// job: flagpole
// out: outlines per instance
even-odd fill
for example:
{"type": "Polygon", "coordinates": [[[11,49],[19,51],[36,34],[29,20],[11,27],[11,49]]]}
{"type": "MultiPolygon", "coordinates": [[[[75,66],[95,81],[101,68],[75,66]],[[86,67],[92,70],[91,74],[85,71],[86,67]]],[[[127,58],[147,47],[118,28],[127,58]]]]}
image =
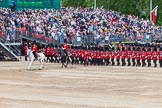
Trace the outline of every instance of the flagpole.
{"type": "Polygon", "coordinates": [[[152,23],[152,0],[150,0],[150,20],[152,23]]]}
{"type": "Polygon", "coordinates": [[[158,8],[158,4],[154,9],[151,10],[151,13],[156,9],[158,8]]]}
{"type": "Polygon", "coordinates": [[[94,0],[94,9],[96,9],[96,0],[94,0]]]}

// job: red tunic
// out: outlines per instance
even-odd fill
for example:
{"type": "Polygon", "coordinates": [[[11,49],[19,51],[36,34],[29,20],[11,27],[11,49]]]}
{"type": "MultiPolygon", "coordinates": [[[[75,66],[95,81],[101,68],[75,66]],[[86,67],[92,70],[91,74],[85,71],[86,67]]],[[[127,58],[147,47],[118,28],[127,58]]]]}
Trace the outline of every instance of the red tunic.
{"type": "Polygon", "coordinates": [[[117,52],[115,53],[116,59],[120,59],[120,52],[117,52]]]}
{"type": "Polygon", "coordinates": [[[160,51],[159,56],[159,60],[162,60],[162,51],[160,51]]]}
{"type": "Polygon", "coordinates": [[[152,57],[153,60],[157,60],[157,55],[155,51],[152,57]]]}
{"type": "Polygon", "coordinates": [[[88,52],[86,51],[84,51],[84,60],[88,60],[88,52]]]}
{"type": "Polygon", "coordinates": [[[34,51],[32,52],[37,52],[38,50],[38,48],[35,44],[32,49],[34,51]]]}
{"type": "Polygon", "coordinates": [[[126,55],[126,58],[129,59],[131,58],[131,51],[128,51],[126,55]]]}
{"type": "Polygon", "coordinates": [[[49,50],[49,55],[52,56],[53,54],[53,48],[51,47],[49,48],[50,52],[49,50]]]}
{"type": "Polygon", "coordinates": [[[142,60],[145,60],[146,56],[145,52],[143,50],[140,55],[142,60]]]}
{"type": "Polygon", "coordinates": [[[134,52],[133,50],[131,56],[133,60],[134,58],[135,60],[136,56],[135,50],[134,52]]]}
{"type": "Polygon", "coordinates": [[[50,48],[48,46],[46,49],[46,55],[49,56],[50,54],[50,48]]]}
{"type": "Polygon", "coordinates": [[[122,59],[125,59],[126,57],[126,55],[124,51],[122,54],[122,59]]]}
{"type": "Polygon", "coordinates": [[[56,48],[53,48],[53,56],[55,57],[57,55],[57,51],[56,48]]]}

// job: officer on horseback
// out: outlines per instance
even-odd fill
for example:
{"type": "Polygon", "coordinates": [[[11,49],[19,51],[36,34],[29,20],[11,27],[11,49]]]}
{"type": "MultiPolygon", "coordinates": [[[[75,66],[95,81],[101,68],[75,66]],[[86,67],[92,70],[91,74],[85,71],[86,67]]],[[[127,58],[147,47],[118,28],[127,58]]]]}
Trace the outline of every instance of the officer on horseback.
{"type": "Polygon", "coordinates": [[[65,48],[64,47],[63,45],[61,48],[61,54],[60,52],[61,58],[62,67],[65,66],[63,67],[67,67],[67,65],[63,64],[67,62],[68,53],[67,52],[65,48]]]}
{"type": "Polygon", "coordinates": [[[38,57],[37,55],[38,51],[38,46],[37,46],[35,41],[34,41],[32,46],[32,50],[36,61],[38,57]]]}

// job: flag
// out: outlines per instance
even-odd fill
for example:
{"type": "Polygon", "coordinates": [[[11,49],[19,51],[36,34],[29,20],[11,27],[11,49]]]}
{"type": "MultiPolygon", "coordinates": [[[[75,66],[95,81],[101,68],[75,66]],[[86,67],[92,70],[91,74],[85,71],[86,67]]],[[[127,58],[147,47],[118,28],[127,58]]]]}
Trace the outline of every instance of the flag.
{"type": "Polygon", "coordinates": [[[158,6],[156,6],[152,11],[152,20],[155,25],[157,21],[157,10],[158,6]]]}

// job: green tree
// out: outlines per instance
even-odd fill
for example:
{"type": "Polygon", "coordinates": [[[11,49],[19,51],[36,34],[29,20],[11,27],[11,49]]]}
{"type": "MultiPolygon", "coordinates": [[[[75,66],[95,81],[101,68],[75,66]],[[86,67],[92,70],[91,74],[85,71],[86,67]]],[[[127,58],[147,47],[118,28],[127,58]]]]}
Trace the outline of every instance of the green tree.
{"type": "MultiPolygon", "coordinates": [[[[148,19],[150,18],[150,0],[97,0],[97,7],[99,8],[103,6],[103,8],[118,11],[124,14],[129,14],[141,17],[148,19]]],[[[94,0],[62,0],[63,6],[68,7],[70,6],[75,7],[93,7],[94,5],[94,0]]],[[[157,4],[158,6],[158,12],[157,23],[158,25],[162,25],[162,0],[153,0],[153,9],[157,4]]]]}

